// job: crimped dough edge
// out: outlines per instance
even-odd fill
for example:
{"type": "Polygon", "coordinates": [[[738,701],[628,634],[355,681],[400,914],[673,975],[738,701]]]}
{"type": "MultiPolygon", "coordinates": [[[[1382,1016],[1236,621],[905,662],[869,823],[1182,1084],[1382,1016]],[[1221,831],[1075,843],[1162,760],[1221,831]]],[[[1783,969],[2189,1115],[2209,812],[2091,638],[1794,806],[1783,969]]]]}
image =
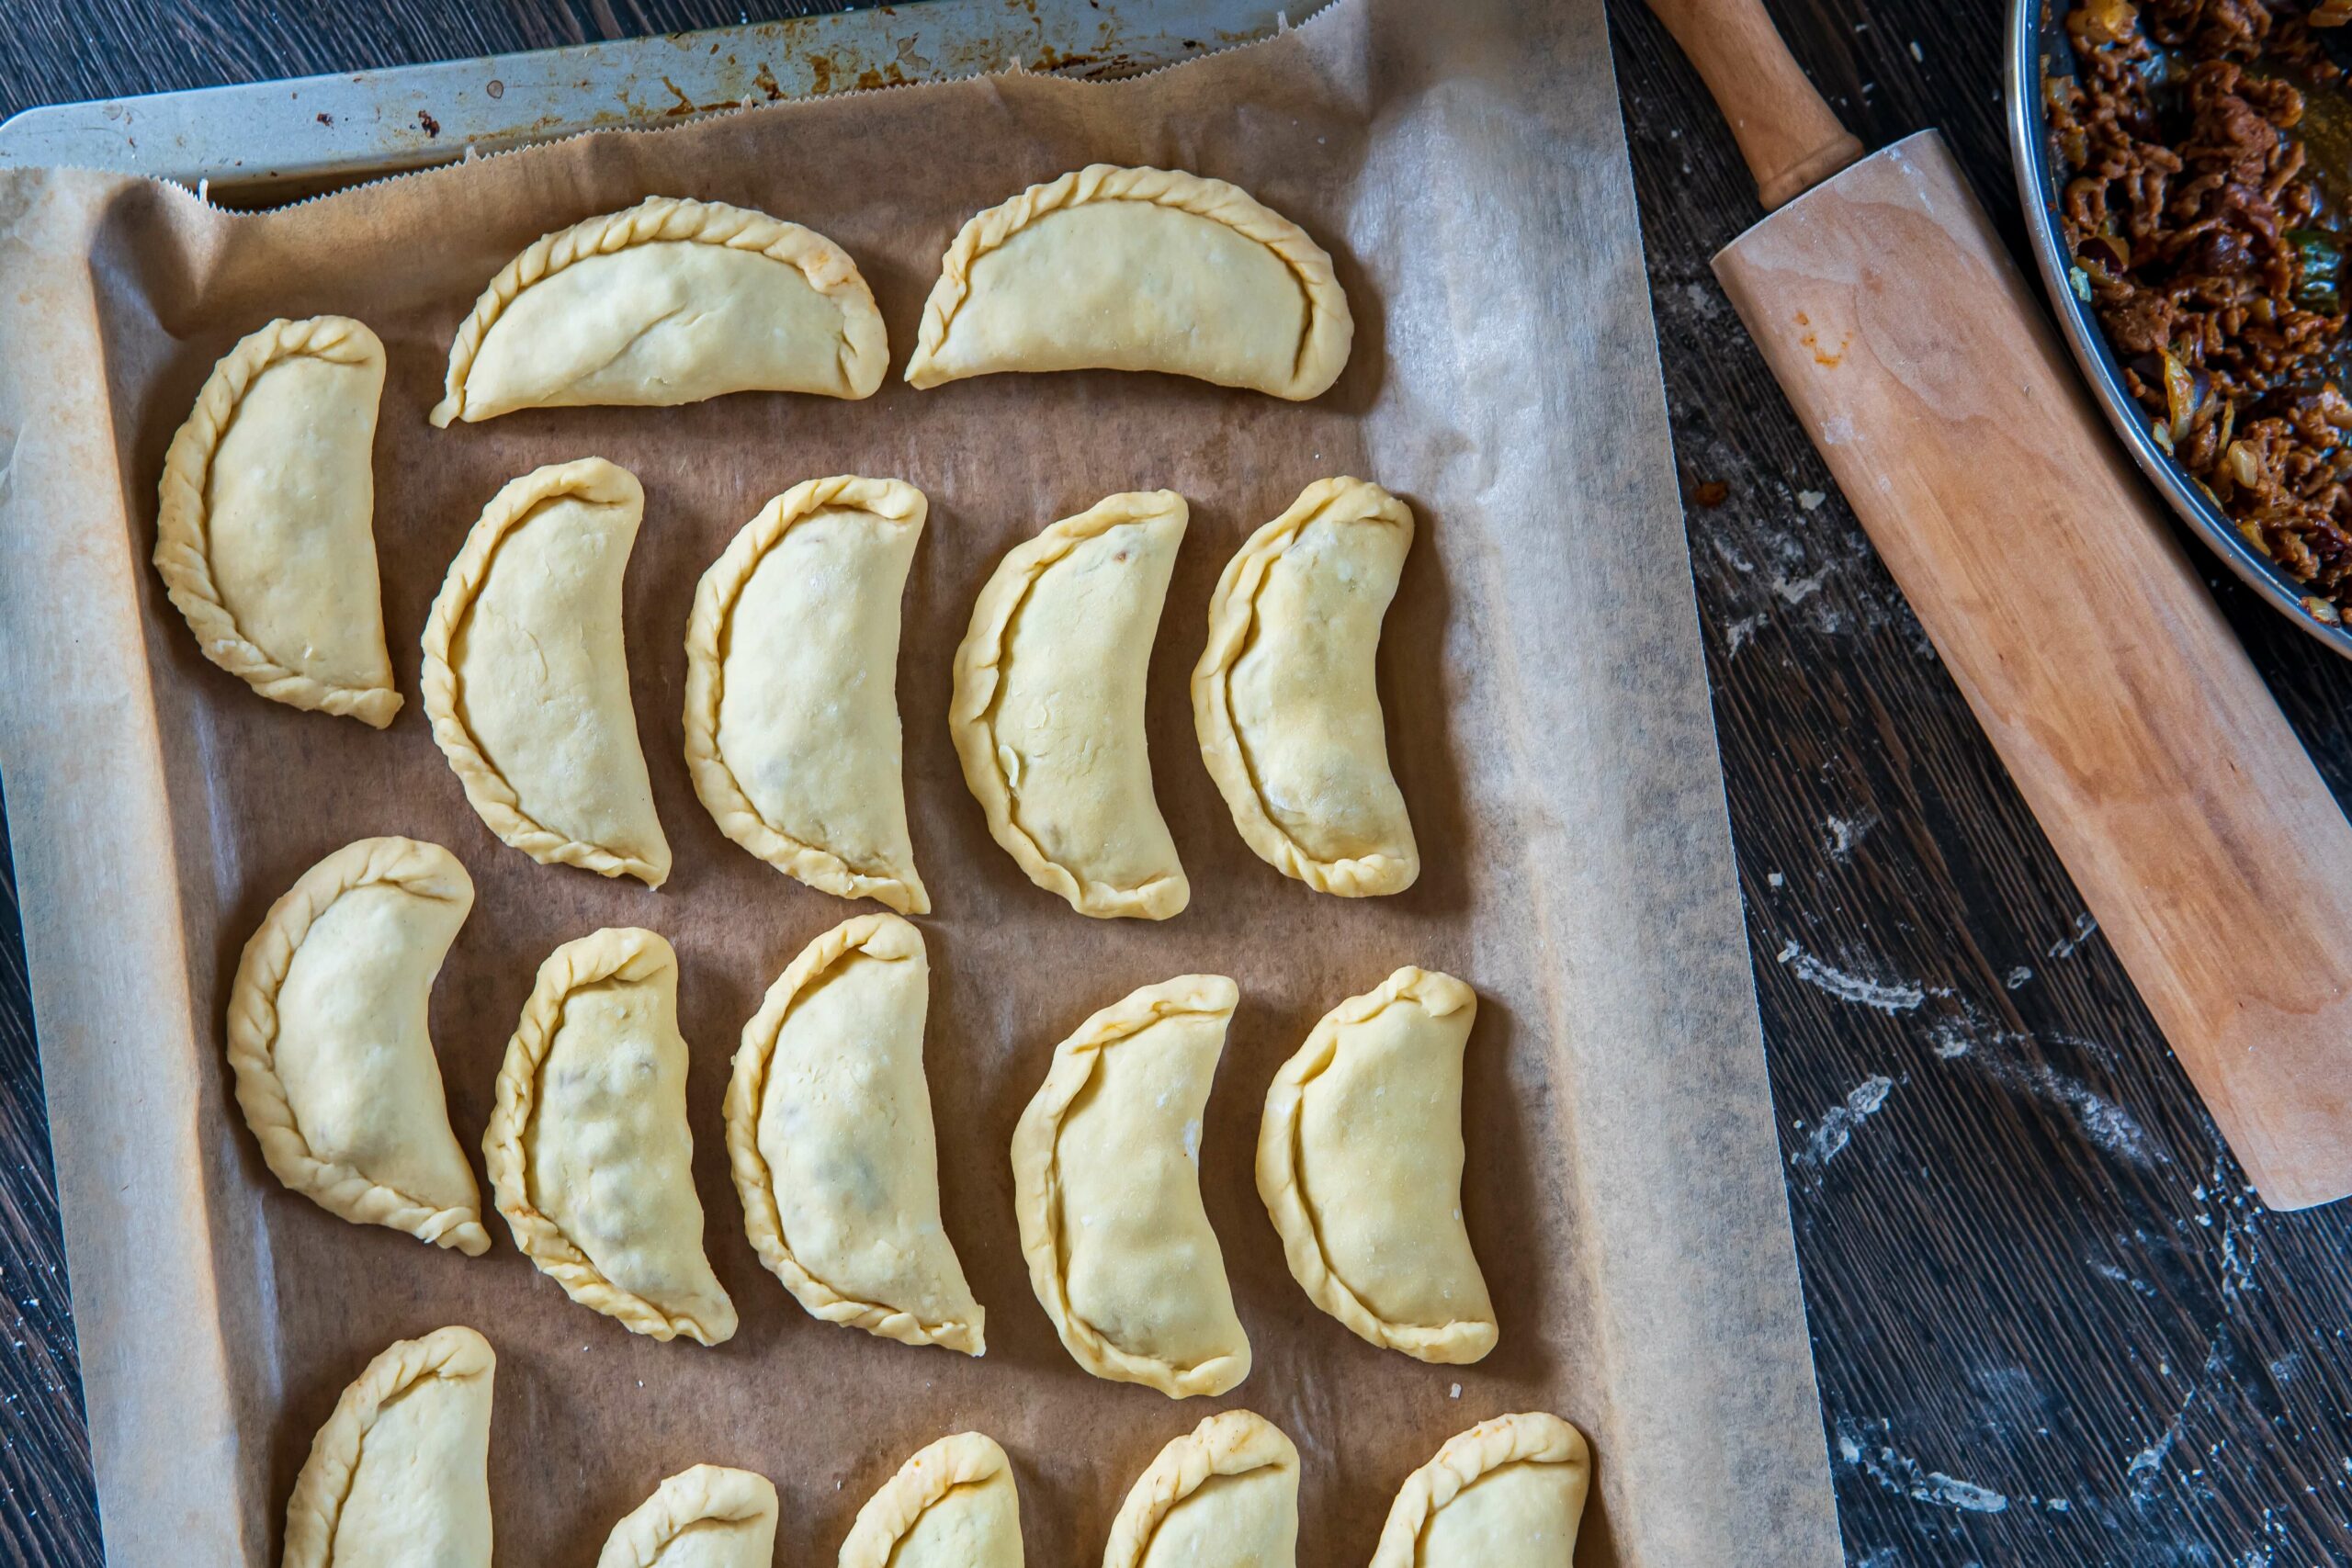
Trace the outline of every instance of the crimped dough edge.
{"type": "Polygon", "coordinates": [[[981,1483],[1011,1467],[1002,1447],[985,1434],[968,1430],[940,1438],[916,1453],[863,1505],[839,1554],[838,1568],[887,1568],[899,1540],[913,1528],[923,1514],[958,1486],[981,1483]]]}
{"type": "Polygon", "coordinates": [[[737,1325],[731,1311],[723,1324],[705,1325],[683,1314],[675,1316],[608,1280],[549,1216],[537,1210],[529,1199],[528,1159],[523,1138],[537,1110],[539,1072],[563,1020],[564,1007],[571,992],[608,980],[646,984],[666,973],[675,984],[678,961],[665,938],[642,928],[606,928],[559,946],[541,965],[496,1079],[494,1105],[482,1143],[497,1210],[506,1218],[517,1247],[579,1303],[617,1320],[632,1331],[665,1342],[682,1332],[707,1346],[731,1338],[737,1325]]]}
{"type": "Polygon", "coordinates": [[[991,835],[1035,885],[1063,897],[1081,913],[1096,918],[1168,919],[1182,911],[1189,902],[1189,880],[1181,870],[1129,889],[1081,879],[1073,870],[1050,859],[1015,818],[1012,787],[999,765],[991,715],[1012,623],[1043,575],[1081,544],[1119,526],[1170,515],[1187,521],[1190,508],[1180,494],[1164,491],[1112,494],[1080,514],[1057,521],[1005,554],[976,601],[968,628],[955,655],[949,724],[965,780],[982,808],[991,835]]]}
{"type": "Polygon", "coordinates": [[[832,240],[808,228],[751,209],[687,198],[651,197],[629,209],[588,219],[537,239],[506,264],[488,285],[453,338],[445,380],[445,396],[427,416],[434,426],[446,429],[455,420],[476,422],[466,407],[466,384],[482,343],[512,302],[522,291],[591,256],[656,243],[696,243],[759,252],[800,270],[811,288],[836,305],[842,316],[842,366],[854,397],[862,400],[877,389],[888,365],[885,322],[853,258],[832,240]]]}
{"type": "Polygon", "coordinates": [[[1306,400],[1333,385],[1347,363],[1353,337],[1352,315],[1329,256],[1301,227],[1228,182],[1177,171],[1096,164],[1032,186],[1003,203],[977,214],[964,224],[943,257],[941,275],[928,298],[904,379],[920,389],[961,378],[942,373],[933,362],[971,288],[971,270],[981,257],[1004,244],[1013,234],[1058,211],[1098,201],[1127,200],[1173,208],[1221,223],[1273,251],[1283,261],[1306,298],[1308,320],[1286,385],[1255,387],[1287,400],[1306,400]]]}
{"type": "Polygon", "coordinates": [[[330,1568],[335,1532],[361,1457],[362,1444],[386,1404],[415,1384],[430,1377],[456,1380],[494,1378],[496,1357],[486,1338],[468,1326],[445,1326],[415,1339],[397,1341],[373,1359],[360,1375],[344,1390],[330,1418],[318,1430],[288,1501],[282,1568],[330,1568]]]}
{"type": "Polygon", "coordinates": [[[386,360],[382,344],[367,325],[352,318],[327,314],[298,321],[277,318],[240,341],[212,369],[167,452],[159,486],[158,537],[153,558],[175,606],[181,612],[205,657],[270,699],[301,709],[351,716],[380,730],[391,722],[404,699],[389,686],[356,688],[326,683],[282,665],[246,637],[223,601],[211,573],[208,481],[212,462],[243,398],[270,367],[304,355],[336,364],[374,367],[379,398],[386,360]]]}
{"type": "Polygon", "coordinates": [[[355,1168],[315,1156],[299,1126],[276,1065],[278,996],[311,928],[346,892],[375,884],[391,885],[421,898],[472,905],[473,886],[461,863],[445,847],[399,837],[378,837],[348,843],[311,866],[277,900],[243,950],[227,1010],[227,1052],[239,1107],[258,1142],[266,1163],[283,1185],[348,1222],[384,1226],[473,1257],[486,1253],[492,1242],[476,1206],[442,1209],[382,1184],[355,1168]]]}
{"type": "Polygon", "coordinates": [[[647,1499],[615,1525],[600,1552],[596,1568],[654,1568],[665,1548],[692,1526],[707,1521],[731,1523],[778,1518],[778,1493],[767,1477],[752,1472],[704,1463],[665,1478],[647,1499]]]}
{"type": "Polygon", "coordinates": [[[1194,1430],[1168,1443],[1133,1484],[1113,1523],[1103,1557],[1103,1568],[1140,1568],[1158,1529],[1172,1509],[1214,1477],[1237,1475],[1269,1467],[1298,1469],[1296,1447],[1277,1427],[1251,1411],[1237,1409],[1206,1417],[1194,1430]]]}
{"type": "Polygon", "coordinates": [[[1258,598],[1273,565],[1316,520],[1402,527],[1409,549],[1415,528],[1410,508],[1377,484],[1344,476],[1311,483],[1282,515],[1258,529],[1227,565],[1209,604],[1207,642],[1190,682],[1195,726],[1204,764],[1227,803],[1236,828],[1253,852],[1276,869],[1320,892],[1349,897],[1390,895],[1408,888],[1418,877],[1420,860],[1409,832],[1401,852],[1330,861],[1317,858],[1276,822],[1265,806],[1231,711],[1230,681],[1233,668],[1254,641],[1258,598]]]}
{"type": "Polygon", "coordinates": [[[1397,1001],[1415,1000],[1438,1018],[1476,1004],[1474,989],[1452,976],[1408,966],[1397,970],[1374,991],[1346,999],[1319,1021],[1299,1050],[1278,1071],[1267,1092],[1257,1146],[1256,1175],[1261,1196],[1283,1243],[1285,1259],[1294,1277],[1317,1306],[1366,1341],[1432,1363],[1475,1363],[1495,1348],[1499,1328],[1491,1319],[1462,1319],[1440,1325],[1400,1324],[1382,1318],[1332,1269],[1301,1182],[1297,1140],[1305,1088],[1335,1061],[1342,1030],[1369,1021],[1397,1001]]]}
{"type": "Polygon", "coordinates": [[[544,504],[571,496],[598,505],[644,506],[642,486],[632,473],[605,459],[592,457],[538,468],[509,481],[492,498],[448,569],[424,630],[421,688],[433,735],[479,816],[496,836],[541,864],[564,863],[612,877],[627,874],[657,889],[666,878],[667,868],[574,840],[541,824],[521,811],[518,794],[480,747],[460,713],[460,681],[450,660],[454,643],[490,573],[496,552],[504,538],[544,504]]]}
{"type": "Polygon", "coordinates": [[[1016,1218],[1033,1289],[1069,1352],[1089,1373],[1107,1380],[1144,1384],[1173,1398],[1221,1394],[1245,1381],[1252,1360],[1245,1337],[1241,1350],[1185,1368],[1119,1348],[1069,1308],[1055,1214],[1060,1180],[1057,1145],[1062,1121],[1092,1077],[1100,1055],[1163,1019],[1194,1014],[1229,1019],[1238,1002],[1238,984],[1223,976],[1188,975],[1138,989],[1091,1016],[1056,1048],[1046,1077],[1018,1122],[1012,1145],[1016,1218]]]}
{"type": "Polygon", "coordinates": [[[725,1099],[724,1118],[730,1170],[744,1213],[746,1235],[761,1259],[812,1316],[915,1347],[936,1344],[977,1357],[985,1353],[984,1309],[969,1323],[929,1324],[902,1308],[853,1299],[810,1274],[795,1255],[783,1233],[771,1169],[758,1145],[758,1129],[769,1069],[781,1029],[798,997],[854,952],[888,961],[920,959],[926,951],[919,930],[896,915],[874,914],[853,918],[815,939],[797,955],[767,990],[760,1008],[743,1030],[725,1099]]]}
{"type": "Polygon", "coordinates": [[[1577,1427],[1549,1413],[1519,1413],[1492,1418],[1447,1440],[1433,1458],[1406,1479],[1392,1505],[1369,1568],[1414,1568],[1420,1537],[1429,1520],[1464,1490],[1490,1472],[1515,1462],[1558,1463],[1589,1469],[1589,1449],[1577,1427]]]}
{"type": "Polygon", "coordinates": [[[931,900],[911,859],[903,876],[861,873],[832,851],[793,837],[765,821],[741,787],[719,746],[718,733],[725,675],[725,647],[738,600],[766,555],[799,523],[825,508],[857,508],[898,525],[922,528],[928,502],[918,489],[899,479],[838,476],[801,483],[770,501],[736,536],[698,583],[686,633],[688,670],[684,716],[686,759],[696,794],[726,836],[754,855],[808,886],[842,898],[871,897],[901,915],[929,913],[931,900]]]}

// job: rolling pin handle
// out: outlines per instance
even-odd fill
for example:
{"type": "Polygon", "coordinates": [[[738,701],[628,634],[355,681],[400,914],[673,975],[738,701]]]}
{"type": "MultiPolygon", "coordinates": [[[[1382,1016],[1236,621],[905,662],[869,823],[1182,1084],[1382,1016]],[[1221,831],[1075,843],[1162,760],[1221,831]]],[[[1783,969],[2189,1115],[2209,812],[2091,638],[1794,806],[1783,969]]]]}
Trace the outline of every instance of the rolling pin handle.
{"type": "Polygon", "coordinates": [[[1860,142],[1845,129],[1792,57],[1760,0],[1647,0],[1647,4],[1693,63],[1728,122],[1767,209],[1773,209],[1854,163],[1863,153],[1860,142]]]}

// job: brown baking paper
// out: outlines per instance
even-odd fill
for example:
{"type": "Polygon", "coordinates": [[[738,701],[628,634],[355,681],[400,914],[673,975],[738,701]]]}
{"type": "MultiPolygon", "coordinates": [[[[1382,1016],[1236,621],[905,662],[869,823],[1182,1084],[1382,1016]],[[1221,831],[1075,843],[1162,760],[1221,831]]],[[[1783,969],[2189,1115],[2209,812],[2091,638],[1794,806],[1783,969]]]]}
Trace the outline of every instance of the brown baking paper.
{"type": "Polygon", "coordinates": [[[173,186],[73,172],[0,176],[0,721],[107,1543],[115,1564],[274,1562],[289,1483],[340,1389],[388,1341],[455,1322],[485,1331],[499,1353],[491,1480],[503,1561],[580,1563],[662,1476],[699,1461],[755,1468],[781,1489],[783,1561],[830,1562],[861,1502],[918,1446],[976,1427],[1013,1454],[1031,1562],[1092,1561],[1129,1482],[1162,1444],[1220,1406],[1248,1405],[1287,1430],[1303,1453],[1303,1563],[1363,1562],[1397,1483],[1449,1435],[1500,1412],[1549,1408],[1584,1428],[1598,1458],[1583,1565],[1834,1564],[1837,1535],[1721,794],[1628,174],[1599,6],[1351,3],[1267,43],[1125,84],[1015,76],[779,105],[658,133],[614,132],[378,185],[263,216],[225,215],[173,186]],[[989,1314],[986,1359],[908,1348],[810,1319],[756,1262],[727,1172],[719,1108],[732,1050],[764,987],[807,940],[860,909],[791,882],[724,840],[695,797],[682,756],[683,629],[697,577],[763,501],[800,479],[843,472],[907,479],[933,508],[908,591],[899,687],[933,977],[928,1051],[948,1227],[989,1314]],[[998,377],[854,402],[752,394],[671,411],[536,411],[443,433],[427,426],[453,329],[497,267],[540,233],[657,193],[723,199],[803,221],[844,244],[875,288],[902,366],[942,250],[972,211],[1092,161],[1176,166],[1238,181],[1331,250],[1359,326],[1345,378],[1305,406],[1152,375],[998,377]],[[335,1219],[275,1184],[229,1098],[220,1018],[240,948],[271,902],[312,862],[353,838],[392,832],[449,845],[480,889],[432,1008],[455,1126],[472,1145],[535,966],[555,944],[604,925],[650,925],[679,950],[695,1161],[712,1257],[743,1318],[725,1347],[651,1343],[571,1303],[510,1245],[477,1261],[335,1219]],[[267,703],[203,660],[149,563],[164,449],[217,356],[271,316],[361,317],[390,353],[377,458],[377,536],[403,712],[387,733],[267,703]],[[514,474],[593,453],[629,468],[650,498],[627,581],[627,627],[641,736],[678,868],[661,892],[530,862],[487,833],[433,743],[417,696],[418,637],[443,571],[485,501],[514,474]],[[951,652],[1001,553],[1109,491],[1165,486],[1193,508],[1152,662],[1150,737],[1160,800],[1193,883],[1193,907],[1166,924],[1087,921],[1019,875],[963,786],[945,727],[951,652]],[[1232,1396],[1184,1403],[1085,1376],[1061,1349],[1024,1277],[1011,1200],[1008,1136],[1059,1038],[1131,987],[1196,969],[1234,976],[1244,998],[1217,1077],[1200,1166],[1257,1362],[1232,1396]],[[1250,855],[1198,759],[1185,690],[1216,574],[1241,540],[1317,477],[1371,476],[1408,500],[1421,525],[1379,657],[1393,754],[1426,862],[1407,895],[1356,902],[1315,896],[1250,855]],[[1476,1367],[1430,1367],[1364,1345],[1307,1303],[1253,1190],[1250,1157],[1263,1089],[1322,1011],[1410,962],[1464,976],[1482,998],[1468,1060],[1466,1218],[1500,1311],[1500,1348],[1476,1367]]]}

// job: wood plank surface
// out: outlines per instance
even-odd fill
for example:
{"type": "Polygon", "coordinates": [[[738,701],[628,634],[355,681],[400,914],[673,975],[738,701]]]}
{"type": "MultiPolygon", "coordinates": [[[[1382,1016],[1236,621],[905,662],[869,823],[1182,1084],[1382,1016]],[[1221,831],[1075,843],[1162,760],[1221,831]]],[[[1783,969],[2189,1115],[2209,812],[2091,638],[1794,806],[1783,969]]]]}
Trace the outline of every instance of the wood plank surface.
{"type": "MultiPolygon", "coordinates": [[[[1715,285],[1707,258],[1758,215],[1751,183],[1699,82],[1637,0],[1611,4],[1753,949],[1847,1548],[1854,1564],[2324,1564],[2352,1561],[2352,1370],[2343,1325],[2352,1292],[2352,1209],[2275,1215],[2258,1205],[1715,285]]],[[[787,3],[394,0],[375,7],[244,0],[16,0],[0,32],[0,117],[30,104],[492,51],[831,9],[787,3]]],[[[96,1563],[97,1545],[14,897],[0,903],[0,1563],[96,1563]]],[[[1939,125],[2016,254],[2025,256],[1999,122],[1999,6],[1894,0],[1778,0],[1771,8],[1796,56],[1868,147],[1939,125]]],[[[2340,800],[2352,790],[2352,671],[2231,582],[2201,551],[2192,557],[2340,800]]]]}

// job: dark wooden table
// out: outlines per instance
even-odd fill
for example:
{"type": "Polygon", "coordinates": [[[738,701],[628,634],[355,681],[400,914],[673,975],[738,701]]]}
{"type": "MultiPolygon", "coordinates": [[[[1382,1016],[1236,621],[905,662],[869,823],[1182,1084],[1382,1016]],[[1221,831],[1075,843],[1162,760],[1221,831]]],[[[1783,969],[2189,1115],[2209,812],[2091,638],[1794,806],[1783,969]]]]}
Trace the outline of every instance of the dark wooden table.
{"type": "MultiPolygon", "coordinates": [[[[1752,190],[1699,83],[1636,0],[1610,0],[1755,965],[1845,1541],[1856,1568],[1922,1564],[2209,1564],[2258,1568],[2352,1562],[2352,1207],[2277,1215],[2258,1204],[1720,293],[1706,259],[1758,215],[1752,190]]],[[[511,0],[496,8],[421,0],[359,7],[324,0],[11,0],[0,23],[0,117],[32,104],[491,52],[834,7],[784,0],[511,0]]],[[[100,1555],[20,932],[12,896],[0,908],[0,1562],[96,1563],[100,1555]]],[[[1867,145],[1939,125],[2024,257],[2000,118],[1998,0],[1778,0],[1792,48],[1867,145]]],[[[2352,790],[2352,671],[2211,570],[2217,593],[2341,798],[2352,790]]]]}

